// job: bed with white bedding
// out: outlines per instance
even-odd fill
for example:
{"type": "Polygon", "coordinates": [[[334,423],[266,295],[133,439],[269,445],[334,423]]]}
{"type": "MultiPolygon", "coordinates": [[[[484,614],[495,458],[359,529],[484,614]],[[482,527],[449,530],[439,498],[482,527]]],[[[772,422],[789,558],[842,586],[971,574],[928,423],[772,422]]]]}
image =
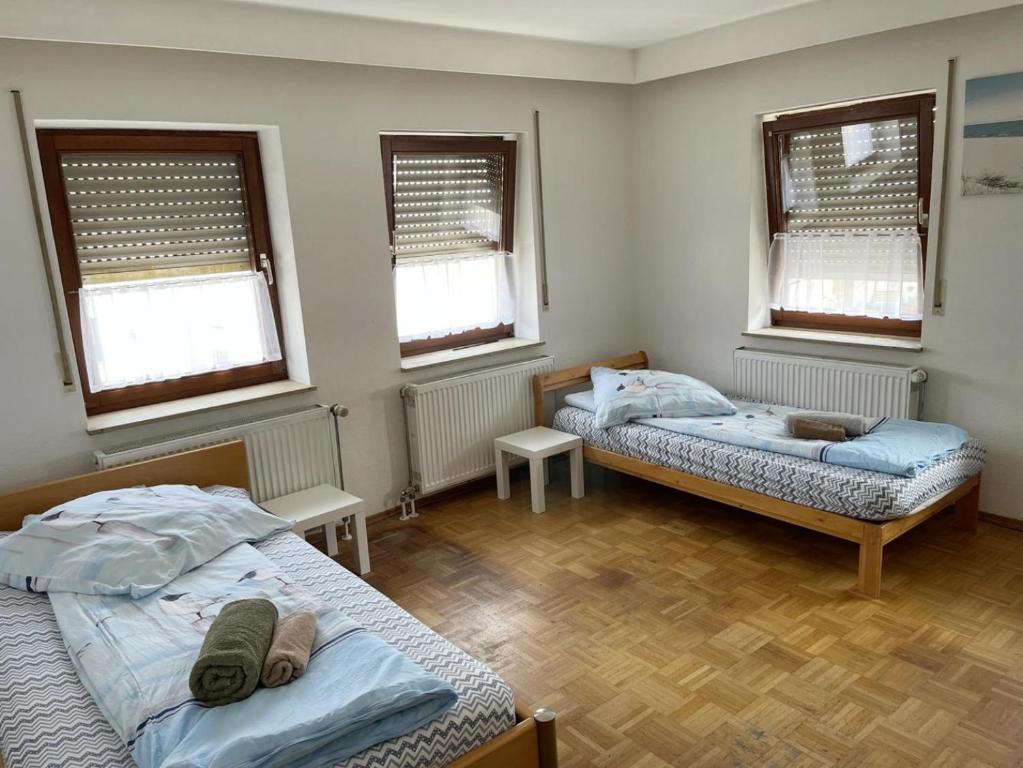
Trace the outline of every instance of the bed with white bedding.
{"type": "Polygon", "coordinates": [[[567,405],[556,412],[553,424],[555,429],[581,436],[587,445],[805,506],[863,520],[886,521],[911,515],[936,497],[958,486],[982,470],[986,453],[979,441],[971,440],[910,477],[831,464],[817,460],[718,441],[653,426],[649,423],[632,422],[604,429],[596,426],[593,412],[567,405]]]}
{"type": "MultiPolygon", "coordinates": [[[[342,763],[345,768],[429,768],[445,765],[512,727],[516,722],[512,691],[492,671],[427,628],[384,596],[289,532],[276,534],[254,546],[301,587],[340,610],[367,629],[374,632],[428,671],[448,681],[458,693],[457,703],[441,717],[413,731],[365,750],[342,763]]],[[[68,655],[48,597],[0,585],[0,626],[5,627],[0,652],[0,743],[7,768],[32,768],[61,765],[130,768],[134,764],[126,749],[81,682],[68,655]]]]}

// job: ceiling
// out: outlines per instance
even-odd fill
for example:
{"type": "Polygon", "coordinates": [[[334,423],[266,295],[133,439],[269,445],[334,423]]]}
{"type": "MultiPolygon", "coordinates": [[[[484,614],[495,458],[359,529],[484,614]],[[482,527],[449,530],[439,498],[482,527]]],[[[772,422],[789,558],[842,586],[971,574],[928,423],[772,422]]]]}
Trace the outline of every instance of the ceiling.
{"type": "Polygon", "coordinates": [[[22,0],[0,0],[0,38],[8,38],[190,50],[413,69],[628,84],[641,83],[856,37],[1022,4],[1021,0],[632,0],[414,0],[22,0]]]}
{"type": "Polygon", "coordinates": [[[639,0],[630,3],[618,0],[439,0],[266,0],[220,0],[224,2],[245,3],[316,11],[380,19],[513,34],[575,42],[607,45],[632,49],[795,6],[811,3],[818,0],[639,0]]]}

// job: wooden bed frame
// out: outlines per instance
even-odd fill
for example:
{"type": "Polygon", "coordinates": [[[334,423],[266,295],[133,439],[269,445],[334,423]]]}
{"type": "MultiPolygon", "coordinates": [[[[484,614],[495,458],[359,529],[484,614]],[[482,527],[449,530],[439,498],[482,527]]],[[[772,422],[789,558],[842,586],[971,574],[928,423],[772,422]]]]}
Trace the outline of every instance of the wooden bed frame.
{"type": "MultiPolygon", "coordinates": [[[[201,486],[220,484],[250,489],[246,453],[243,441],[235,441],[68,478],[0,495],[0,531],[19,530],[25,515],[41,513],[58,504],[90,493],[139,485],[186,484],[201,486]]],[[[543,708],[531,713],[516,702],[516,725],[453,762],[449,768],[558,768],[555,714],[543,708]]],[[[0,755],[0,768],[4,767],[0,755]]]]}
{"type": "MultiPolygon", "coordinates": [[[[791,523],[859,544],[858,591],[869,598],[880,598],[883,547],[948,507],[954,507],[955,526],[969,530],[976,530],[981,477],[979,473],[936,499],[912,515],[880,523],[862,520],[786,501],[584,444],[584,458],[592,463],[762,515],[791,523]]],[[[649,364],[646,352],[639,352],[534,376],[533,385],[535,424],[545,425],[545,393],[590,383],[590,369],[594,367],[647,369],[649,364]]]]}

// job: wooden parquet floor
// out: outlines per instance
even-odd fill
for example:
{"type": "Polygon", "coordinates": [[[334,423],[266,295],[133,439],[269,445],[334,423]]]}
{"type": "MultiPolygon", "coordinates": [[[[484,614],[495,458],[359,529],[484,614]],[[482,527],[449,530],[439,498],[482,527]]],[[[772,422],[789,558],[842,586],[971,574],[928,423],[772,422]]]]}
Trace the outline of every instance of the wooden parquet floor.
{"type": "Polygon", "coordinates": [[[425,509],[416,521],[378,523],[370,527],[373,571],[367,580],[445,637],[497,670],[527,705],[557,710],[562,768],[663,768],[667,766],[1023,766],[1023,533],[982,523],[976,535],[952,529],[943,513],[886,548],[882,599],[873,601],[853,596],[857,550],[850,544],[588,466],[586,499],[568,497],[567,470],[555,465],[545,515],[530,514],[528,483],[516,476],[511,501],[499,502],[490,488],[425,509]]]}

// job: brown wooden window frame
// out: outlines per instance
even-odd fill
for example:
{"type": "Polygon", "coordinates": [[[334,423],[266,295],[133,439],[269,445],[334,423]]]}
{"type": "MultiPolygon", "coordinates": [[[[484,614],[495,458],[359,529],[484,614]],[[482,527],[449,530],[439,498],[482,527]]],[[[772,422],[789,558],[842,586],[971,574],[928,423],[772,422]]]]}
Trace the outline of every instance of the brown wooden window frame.
{"type": "MultiPolygon", "coordinates": [[[[928,221],[931,191],[935,95],[930,93],[873,100],[841,107],[825,108],[796,113],[784,114],[763,123],[766,190],[769,229],[768,246],[776,233],[786,231],[785,215],[781,185],[781,157],[784,139],[791,131],[818,128],[827,128],[870,121],[911,117],[917,118],[918,130],[917,168],[918,194],[924,221],[928,221]]],[[[771,308],[771,326],[829,331],[834,331],[920,338],[923,322],[888,318],[818,313],[771,308]]],[[[927,230],[918,217],[917,231],[921,239],[923,265],[926,270],[927,230]]]]}
{"type": "MultiPolygon", "coordinates": [[[[504,156],[501,227],[501,238],[493,250],[511,253],[513,249],[516,157],[517,141],[490,136],[448,136],[384,134],[380,138],[388,232],[392,269],[395,263],[394,250],[395,222],[393,200],[393,157],[395,153],[410,154],[439,154],[462,153],[499,154],[504,156]]],[[[399,343],[401,358],[439,351],[481,345],[514,337],[514,323],[507,323],[488,329],[478,328],[458,333],[399,343]]]]}
{"type": "Polygon", "coordinates": [[[275,269],[257,133],[243,132],[173,131],[83,129],[37,129],[37,140],[63,292],[65,299],[87,416],[99,414],[287,379],[280,308],[275,284],[268,285],[282,354],[282,360],[96,392],[90,390],[81,328],[78,292],[82,282],[60,159],[61,153],[165,153],[169,152],[216,153],[233,152],[239,155],[244,199],[247,212],[251,267],[260,270],[259,255],[266,254],[271,270],[275,269]]]}

